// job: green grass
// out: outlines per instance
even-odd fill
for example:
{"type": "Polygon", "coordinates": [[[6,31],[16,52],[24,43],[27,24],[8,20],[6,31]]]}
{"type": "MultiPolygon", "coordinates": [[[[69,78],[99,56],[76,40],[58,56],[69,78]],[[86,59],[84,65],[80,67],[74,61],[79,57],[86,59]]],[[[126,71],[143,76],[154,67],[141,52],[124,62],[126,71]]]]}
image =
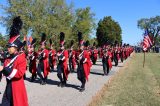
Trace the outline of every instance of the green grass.
{"type": "Polygon", "coordinates": [[[134,56],[132,56],[128,63],[126,63],[125,67],[122,68],[119,73],[116,74],[111,83],[107,86],[106,86],[103,94],[101,100],[96,101],[96,104],[93,105],[106,106],[106,105],[117,106],[160,106],[160,54],[153,54],[149,53],[147,54],[146,55],[146,60],[144,69],[143,67],[143,54],[134,54],[134,56]]]}

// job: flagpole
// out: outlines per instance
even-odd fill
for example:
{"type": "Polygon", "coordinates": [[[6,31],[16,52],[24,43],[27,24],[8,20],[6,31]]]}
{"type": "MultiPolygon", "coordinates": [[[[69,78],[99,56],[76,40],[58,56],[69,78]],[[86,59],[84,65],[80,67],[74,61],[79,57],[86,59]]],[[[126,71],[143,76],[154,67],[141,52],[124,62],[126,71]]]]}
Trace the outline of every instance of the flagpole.
{"type": "Polygon", "coordinates": [[[143,63],[143,67],[144,69],[145,59],[145,50],[144,53],[144,58],[143,63]]]}

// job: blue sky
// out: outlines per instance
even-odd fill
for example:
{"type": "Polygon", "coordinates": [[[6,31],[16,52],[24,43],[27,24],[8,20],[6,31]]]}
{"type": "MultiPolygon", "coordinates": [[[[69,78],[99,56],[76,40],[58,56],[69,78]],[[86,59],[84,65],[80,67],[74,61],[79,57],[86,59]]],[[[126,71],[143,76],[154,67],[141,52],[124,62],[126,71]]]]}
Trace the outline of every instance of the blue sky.
{"type": "MultiPolygon", "coordinates": [[[[91,7],[91,11],[95,13],[96,22],[97,22],[105,16],[112,16],[113,19],[119,23],[122,29],[122,36],[123,42],[132,44],[133,45],[140,41],[142,38],[143,40],[142,35],[143,31],[137,28],[137,20],[141,19],[142,18],[148,18],[153,17],[157,15],[160,15],[160,0],[67,0],[68,3],[72,1],[74,2],[75,6],[75,8],[78,8],[91,7]]],[[[5,27],[4,29],[1,25],[0,28],[0,32],[4,34],[5,32],[5,27]]],[[[0,0],[0,3],[5,3],[6,0],[0,0]]],[[[0,14],[1,15],[2,15],[1,11],[0,14]]]]}

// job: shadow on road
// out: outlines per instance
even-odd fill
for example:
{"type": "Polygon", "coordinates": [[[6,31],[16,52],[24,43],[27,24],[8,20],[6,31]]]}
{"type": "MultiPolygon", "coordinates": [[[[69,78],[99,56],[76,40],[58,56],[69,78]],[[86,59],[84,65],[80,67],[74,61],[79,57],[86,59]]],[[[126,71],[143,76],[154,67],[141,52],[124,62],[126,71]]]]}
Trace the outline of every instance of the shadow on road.
{"type": "MultiPolygon", "coordinates": [[[[51,80],[53,79],[48,79],[47,82],[47,84],[54,85],[58,85],[59,83],[59,81],[51,80]]],[[[68,87],[73,88],[79,90],[79,87],[81,86],[70,84],[67,83],[65,87],[68,87]]]]}
{"type": "Polygon", "coordinates": [[[104,74],[103,73],[91,72],[90,73],[90,74],[99,75],[103,76],[104,74]]]}

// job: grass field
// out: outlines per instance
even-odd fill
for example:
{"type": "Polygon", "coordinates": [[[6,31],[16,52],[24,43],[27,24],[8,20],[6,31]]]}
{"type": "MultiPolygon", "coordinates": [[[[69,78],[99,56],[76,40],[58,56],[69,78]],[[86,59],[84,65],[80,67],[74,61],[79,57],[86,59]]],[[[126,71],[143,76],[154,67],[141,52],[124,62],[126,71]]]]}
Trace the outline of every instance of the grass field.
{"type": "Polygon", "coordinates": [[[143,54],[134,54],[130,59],[125,65],[123,68],[121,68],[119,72],[114,76],[109,84],[106,84],[98,96],[95,97],[98,99],[93,99],[93,100],[90,105],[91,106],[160,106],[160,54],[153,54],[149,53],[147,54],[146,55],[146,60],[144,69],[143,67],[143,54]]]}

